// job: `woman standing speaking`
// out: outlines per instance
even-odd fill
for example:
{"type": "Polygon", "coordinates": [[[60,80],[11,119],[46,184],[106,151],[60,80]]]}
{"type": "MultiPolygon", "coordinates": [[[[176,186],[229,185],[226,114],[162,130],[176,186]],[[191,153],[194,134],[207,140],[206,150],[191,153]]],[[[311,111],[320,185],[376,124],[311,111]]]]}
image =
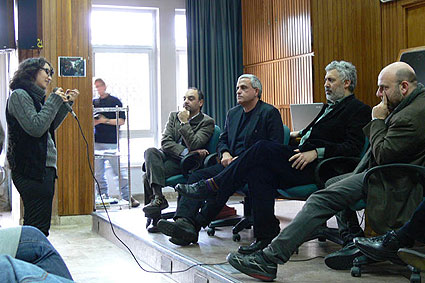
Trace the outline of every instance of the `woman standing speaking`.
{"type": "Polygon", "coordinates": [[[7,153],[7,157],[12,175],[12,179],[23,201],[24,209],[24,224],[36,227],[48,236],[50,227],[57,165],[57,152],[54,139],[54,132],[66,117],[69,107],[66,103],[72,103],[79,94],[78,90],[68,90],[64,93],[61,88],[56,88],[46,100],[45,93],[54,73],[52,66],[45,58],[29,58],[20,64],[10,83],[11,94],[7,102],[6,115],[9,139],[7,153]]]}

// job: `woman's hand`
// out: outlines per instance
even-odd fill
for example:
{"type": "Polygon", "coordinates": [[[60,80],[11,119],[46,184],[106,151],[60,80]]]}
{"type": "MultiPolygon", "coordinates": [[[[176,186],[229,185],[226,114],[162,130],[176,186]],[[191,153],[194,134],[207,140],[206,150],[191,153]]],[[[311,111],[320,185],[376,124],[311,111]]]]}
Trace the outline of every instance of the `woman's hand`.
{"type": "Polygon", "coordinates": [[[77,89],[72,89],[74,90],[67,89],[65,93],[67,100],[68,101],[75,101],[79,94],[79,90],[77,89]]]}

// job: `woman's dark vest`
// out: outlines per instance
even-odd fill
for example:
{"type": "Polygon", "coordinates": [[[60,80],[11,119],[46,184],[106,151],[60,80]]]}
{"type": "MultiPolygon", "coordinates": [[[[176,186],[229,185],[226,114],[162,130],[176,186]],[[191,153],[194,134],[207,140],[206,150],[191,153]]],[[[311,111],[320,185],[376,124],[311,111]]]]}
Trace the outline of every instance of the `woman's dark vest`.
{"type": "MultiPolygon", "coordinates": [[[[7,156],[8,162],[12,171],[19,173],[28,178],[42,182],[44,178],[47,153],[47,142],[48,132],[44,133],[41,137],[34,137],[27,134],[18,122],[16,118],[9,114],[7,107],[6,108],[6,118],[8,126],[8,145],[7,156]]],[[[39,112],[44,104],[44,98],[40,103],[33,93],[27,91],[33,101],[36,111],[39,112]]],[[[54,130],[52,125],[49,130],[54,141],[54,130]]]]}

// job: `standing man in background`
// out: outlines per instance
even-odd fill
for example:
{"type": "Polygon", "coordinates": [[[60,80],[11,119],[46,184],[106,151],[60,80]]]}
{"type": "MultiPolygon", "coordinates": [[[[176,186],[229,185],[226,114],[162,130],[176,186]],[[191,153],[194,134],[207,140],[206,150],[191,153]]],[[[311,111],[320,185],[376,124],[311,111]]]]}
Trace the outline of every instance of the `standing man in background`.
{"type": "MultiPolygon", "coordinates": [[[[115,112],[102,112],[96,116],[94,121],[95,129],[95,150],[116,150],[118,140],[116,127],[124,124],[126,118],[124,112],[120,110],[118,120],[115,112]]],[[[119,186],[122,199],[129,201],[131,201],[131,207],[137,207],[141,204],[135,199],[129,195],[127,169],[121,167],[119,171],[119,165],[120,159],[116,157],[111,157],[109,158],[95,159],[95,176],[99,183],[100,187],[100,193],[107,198],[109,197],[108,188],[108,184],[105,175],[105,162],[107,159],[115,175],[119,177],[119,186]]],[[[100,97],[93,100],[93,105],[95,108],[110,107],[122,107],[122,103],[118,98],[113,96],[106,92],[106,85],[102,78],[96,79],[94,84],[100,97]]]]}

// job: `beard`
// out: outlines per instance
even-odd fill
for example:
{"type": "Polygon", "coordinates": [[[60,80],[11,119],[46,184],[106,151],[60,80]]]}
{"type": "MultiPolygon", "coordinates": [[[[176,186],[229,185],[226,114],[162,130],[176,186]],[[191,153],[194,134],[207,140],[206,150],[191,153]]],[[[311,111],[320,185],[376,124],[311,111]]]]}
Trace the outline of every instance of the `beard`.
{"type": "Polygon", "coordinates": [[[392,95],[393,99],[392,99],[394,101],[390,101],[387,96],[387,107],[389,111],[390,112],[391,112],[399,105],[403,98],[404,98],[399,89],[396,89],[392,95]],[[396,100],[393,98],[397,98],[397,100],[396,100]]]}
{"type": "Polygon", "coordinates": [[[339,91],[335,92],[331,92],[330,94],[326,94],[326,99],[330,101],[334,102],[344,97],[344,92],[340,92],[339,91]]]}

